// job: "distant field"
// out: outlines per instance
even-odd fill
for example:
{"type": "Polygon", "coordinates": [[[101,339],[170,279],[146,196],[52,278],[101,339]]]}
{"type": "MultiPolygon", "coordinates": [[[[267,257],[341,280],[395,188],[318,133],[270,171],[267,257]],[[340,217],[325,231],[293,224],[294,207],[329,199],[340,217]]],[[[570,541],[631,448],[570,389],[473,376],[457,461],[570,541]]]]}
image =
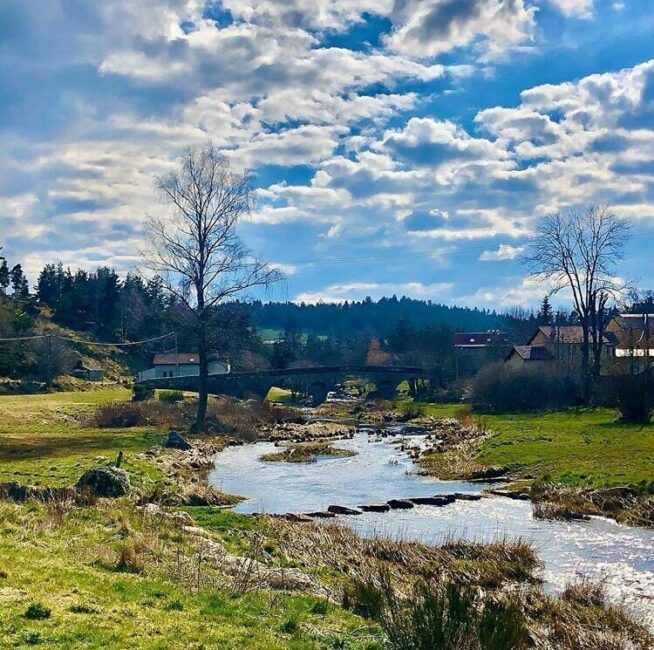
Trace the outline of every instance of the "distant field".
{"type": "MultiPolygon", "coordinates": [[[[475,415],[474,420],[494,434],[481,443],[477,459],[482,464],[492,466],[520,466],[520,474],[536,478],[547,476],[558,482],[570,485],[596,487],[654,482],[654,424],[646,427],[617,423],[617,412],[611,409],[576,409],[546,413],[493,415],[475,415]]],[[[461,405],[439,405],[425,405],[427,414],[443,417],[450,417],[461,411],[461,405]]]]}

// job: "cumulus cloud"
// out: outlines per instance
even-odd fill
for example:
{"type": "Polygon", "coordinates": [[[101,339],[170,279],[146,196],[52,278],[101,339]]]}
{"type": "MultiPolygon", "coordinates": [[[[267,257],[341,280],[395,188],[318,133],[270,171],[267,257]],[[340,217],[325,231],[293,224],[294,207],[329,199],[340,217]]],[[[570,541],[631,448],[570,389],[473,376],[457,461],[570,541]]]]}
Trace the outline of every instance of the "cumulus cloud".
{"type": "Polygon", "coordinates": [[[481,39],[484,58],[491,58],[528,39],[534,26],[535,8],[526,7],[523,0],[397,0],[392,16],[395,30],[386,39],[388,46],[398,52],[418,57],[432,57],[481,39]]]}

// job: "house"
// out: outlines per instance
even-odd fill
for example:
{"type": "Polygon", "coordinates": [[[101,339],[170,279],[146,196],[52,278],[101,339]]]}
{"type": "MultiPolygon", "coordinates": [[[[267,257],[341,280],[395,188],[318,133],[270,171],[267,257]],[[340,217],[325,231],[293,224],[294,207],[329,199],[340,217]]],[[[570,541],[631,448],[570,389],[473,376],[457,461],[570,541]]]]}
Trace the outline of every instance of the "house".
{"type": "Polygon", "coordinates": [[[511,348],[512,343],[507,332],[496,330],[491,330],[484,332],[459,332],[454,334],[454,341],[456,368],[457,377],[473,376],[480,368],[489,363],[502,360],[511,348]]]}
{"type": "MultiPolygon", "coordinates": [[[[534,367],[536,363],[542,364],[538,367],[547,367],[566,374],[575,374],[580,370],[582,358],[583,336],[583,330],[581,326],[540,326],[524,346],[514,346],[510,353],[505,357],[505,362],[515,367],[534,367]]],[[[605,366],[611,362],[616,344],[616,338],[612,333],[606,332],[603,337],[602,364],[605,366]]]]}
{"type": "Polygon", "coordinates": [[[654,314],[622,314],[613,318],[607,326],[607,330],[616,340],[616,346],[614,351],[616,368],[620,371],[631,372],[640,372],[645,369],[647,365],[654,365],[654,314]]]}
{"type": "Polygon", "coordinates": [[[104,378],[104,370],[101,368],[93,368],[86,365],[80,359],[72,373],[74,377],[88,381],[102,381],[104,378]]]}
{"type": "MultiPolygon", "coordinates": [[[[138,374],[138,381],[179,377],[190,377],[199,375],[199,356],[195,353],[181,353],[177,354],[159,354],[154,356],[153,363],[153,367],[138,374]]],[[[209,360],[209,375],[218,375],[230,373],[231,369],[230,364],[223,361],[209,360]]]]}
{"type": "Polygon", "coordinates": [[[544,345],[523,345],[519,346],[514,346],[505,359],[505,363],[511,367],[518,369],[525,369],[528,367],[537,367],[542,368],[555,366],[555,358],[551,351],[544,345]]]}

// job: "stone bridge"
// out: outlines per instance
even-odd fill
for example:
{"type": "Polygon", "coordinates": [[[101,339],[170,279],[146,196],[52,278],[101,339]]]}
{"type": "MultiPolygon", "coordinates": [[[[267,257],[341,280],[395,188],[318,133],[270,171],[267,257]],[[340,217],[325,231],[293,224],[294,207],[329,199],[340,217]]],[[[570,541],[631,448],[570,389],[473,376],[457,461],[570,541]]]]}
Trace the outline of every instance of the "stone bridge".
{"type": "MultiPolygon", "coordinates": [[[[373,366],[345,366],[298,368],[252,372],[234,372],[227,374],[208,376],[209,393],[229,395],[240,399],[255,397],[264,399],[272,386],[288,389],[300,395],[311,395],[315,404],[324,402],[329,392],[348,379],[358,379],[375,385],[377,394],[381,397],[390,398],[394,397],[398,385],[404,380],[408,381],[410,390],[414,388],[418,380],[431,378],[429,371],[419,367],[373,366]]],[[[147,380],[140,383],[156,388],[198,391],[198,377],[189,376],[147,380]]]]}

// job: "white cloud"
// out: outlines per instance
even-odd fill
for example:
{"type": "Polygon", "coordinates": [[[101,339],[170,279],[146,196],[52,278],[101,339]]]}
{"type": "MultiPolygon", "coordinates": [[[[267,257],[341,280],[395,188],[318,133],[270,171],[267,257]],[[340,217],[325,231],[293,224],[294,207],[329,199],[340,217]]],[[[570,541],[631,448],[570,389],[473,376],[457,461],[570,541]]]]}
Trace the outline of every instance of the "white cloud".
{"type": "Polygon", "coordinates": [[[388,46],[398,52],[415,57],[432,57],[462,46],[481,40],[484,60],[501,55],[507,49],[518,45],[530,37],[534,24],[535,8],[525,7],[523,0],[397,0],[392,17],[395,29],[386,40],[388,46]]]}
{"type": "Polygon", "coordinates": [[[560,10],[564,15],[585,18],[590,18],[593,14],[593,10],[594,0],[549,0],[549,2],[560,10]]]}
{"type": "Polygon", "coordinates": [[[417,282],[395,283],[355,282],[351,283],[329,285],[320,291],[312,292],[303,292],[294,297],[294,302],[299,303],[335,302],[339,303],[349,300],[361,300],[369,296],[375,300],[384,296],[394,295],[401,296],[405,295],[438,301],[444,301],[448,299],[453,287],[453,283],[447,282],[424,284],[417,282]]]}
{"type": "Polygon", "coordinates": [[[496,261],[515,260],[526,248],[522,246],[513,246],[509,244],[500,244],[496,250],[492,251],[487,250],[482,252],[479,258],[480,261],[496,261]]]}

